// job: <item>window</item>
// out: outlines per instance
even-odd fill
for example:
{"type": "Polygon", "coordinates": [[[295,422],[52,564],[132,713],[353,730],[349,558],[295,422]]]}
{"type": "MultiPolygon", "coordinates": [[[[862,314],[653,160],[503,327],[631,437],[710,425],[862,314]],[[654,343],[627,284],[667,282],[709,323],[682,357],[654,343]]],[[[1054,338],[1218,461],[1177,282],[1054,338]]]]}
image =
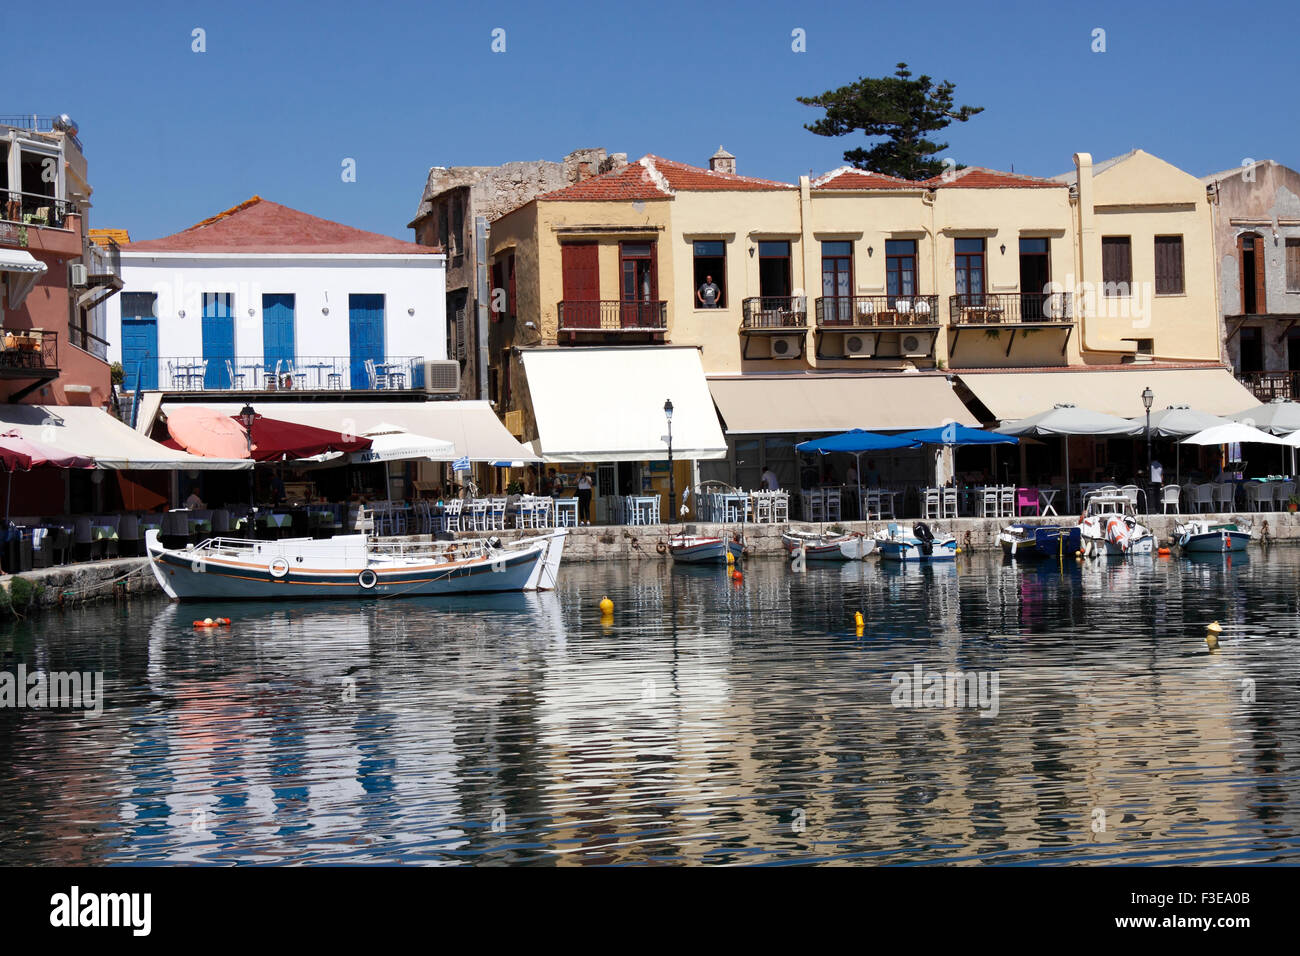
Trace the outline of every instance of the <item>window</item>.
{"type": "Polygon", "coordinates": [[[968,301],[976,301],[984,295],[985,291],[984,275],[985,271],[985,239],[955,239],[955,250],[956,291],[958,295],[968,297],[968,301]]]}
{"type": "Polygon", "coordinates": [[[1184,293],[1183,242],[1183,236],[1155,236],[1155,294],[1160,295],[1179,295],[1184,293]]]}
{"type": "Polygon", "coordinates": [[[1267,312],[1267,302],[1264,241],[1260,235],[1254,232],[1241,234],[1238,239],[1239,258],[1241,269],[1242,314],[1259,314],[1267,312]]]}
{"type": "Polygon", "coordinates": [[[697,241],[693,242],[694,271],[693,300],[695,308],[725,307],[727,302],[726,295],[725,241],[697,241]],[[711,281],[717,288],[717,296],[713,306],[704,301],[703,288],[711,281]]]}
{"type": "Polygon", "coordinates": [[[847,322],[852,320],[853,314],[852,304],[853,286],[852,255],[852,241],[828,241],[822,243],[822,297],[827,300],[824,304],[823,321],[834,321],[847,322]]]}
{"type": "MultiPolygon", "coordinates": [[[[791,274],[791,245],[789,241],[759,241],[758,246],[759,268],[759,291],[760,297],[786,300],[790,298],[792,289],[791,274]]],[[[773,307],[780,308],[787,303],[778,303],[773,307]]]]}
{"type": "Polygon", "coordinates": [[[516,286],[515,257],[513,253],[508,257],[507,264],[507,296],[508,314],[513,320],[517,315],[516,286]]]}
{"type": "Polygon", "coordinates": [[[620,326],[625,329],[652,329],[662,327],[658,305],[658,297],[655,246],[654,242],[622,242],[620,246],[620,326]]]}
{"type": "Polygon", "coordinates": [[[1287,286],[1287,292],[1300,292],[1300,238],[1287,238],[1285,251],[1287,286]]]}
{"type": "Polygon", "coordinates": [[[886,240],[885,246],[886,256],[886,291],[891,298],[899,296],[909,297],[916,295],[916,257],[917,245],[915,240],[886,240]]]}
{"type": "Polygon", "coordinates": [[[1122,237],[1109,236],[1102,238],[1102,258],[1103,292],[1104,296],[1129,296],[1132,279],[1131,238],[1126,236],[1122,237]]]}

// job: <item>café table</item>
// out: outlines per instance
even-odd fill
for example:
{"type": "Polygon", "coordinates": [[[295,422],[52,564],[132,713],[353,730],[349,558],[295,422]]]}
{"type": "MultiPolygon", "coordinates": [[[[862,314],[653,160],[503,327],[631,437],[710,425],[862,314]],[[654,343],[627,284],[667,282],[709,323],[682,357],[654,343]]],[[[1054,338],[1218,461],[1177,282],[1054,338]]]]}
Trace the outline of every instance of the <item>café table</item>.
{"type": "Polygon", "coordinates": [[[317,362],[319,363],[310,363],[299,366],[301,368],[310,369],[314,371],[313,382],[317,389],[324,387],[324,370],[334,368],[332,363],[317,362]]]}
{"type": "Polygon", "coordinates": [[[555,517],[556,526],[563,527],[575,527],[578,523],[578,500],[573,498],[554,499],[555,517]]]}

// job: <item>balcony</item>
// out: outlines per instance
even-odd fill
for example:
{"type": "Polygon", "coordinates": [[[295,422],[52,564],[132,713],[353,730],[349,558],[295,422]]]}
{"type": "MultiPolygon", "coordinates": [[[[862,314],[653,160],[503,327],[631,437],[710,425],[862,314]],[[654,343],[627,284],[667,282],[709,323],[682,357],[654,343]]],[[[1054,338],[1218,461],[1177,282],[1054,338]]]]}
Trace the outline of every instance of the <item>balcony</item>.
{"type": "Polygon", "coordinates": [[[139,387],[143,390],[225,392],[326,392],[382,390],[393,391],[421,390],[425,387],[423,356],[397,356],[378,361],[368,360],[354,364],[350,356],[305,356],[268,363],[260,356],[237,356],[229,359],[205,359],[201,357],[164,357],[156,360],[155,386],[150,380],[153,369],[136,362],[124,362],[125,389],[132,391],[139,387]]]}
{"type": "Polygon", "coordinates": [[[667,301],[573,300],[566,300],[557,303],[558,325],[557,341],[561,344],[600,342],[663,342],[667,328],[667,301]]]}
{"type": "Polygon", "coordinates": [[[34,329],[8,328],[0,329],[0,378],[31,380],[32,384],[9,397],[9,401],[17,401],[38,386],[60,376],[57,332],[34,329]]]}
{"type": "Polygon", "coordinates": [[[0,219],[9,222],[28,226],[32,225],[64,229],[68,215],[77,212],[73,203],[47,195],[7,190],[0,190],[0,219]]]}
{"type": "Polygon", "coordinates": [[[1300,399],[1300,371],[1294,370],[1236,372],[1237,379],[1257,397],[1262,404],[1277,398],[1292,400],[1300,399]]]}
{"type": "Polygon", "coordinates": [[[742,338],[742,359],[799,359],[803,357],[808,325],[807,302],[806,297],[777,297],[763,296],[747,298],[742,301],[742,317],[739,332],[742,338]]]}
{"type": "Polygon", "coordinates": [[[938,327],[937,296],[903,296],[873,295],[869,296],[847,296],[821,297],[816,300],[816,321],[818,329],[872,329],[897,326],[938,327]]]}
{"type": "Polygon", "coordinates": [[[999,334],[1002,329],[1010,327],[1005,355],[1009,356],[1016,337],[1015,332],[1017,328],[1025,330],[1056,329],[1065,332],[1060,353],[1064,355],[1074,324],[1071,294],[1066,292],[1053,293],[985,293],[952,295],[949,300],[949,326],[952,337],[950,353],[955,353],[962,331],[966,329],[977,329],[999,334]]]}

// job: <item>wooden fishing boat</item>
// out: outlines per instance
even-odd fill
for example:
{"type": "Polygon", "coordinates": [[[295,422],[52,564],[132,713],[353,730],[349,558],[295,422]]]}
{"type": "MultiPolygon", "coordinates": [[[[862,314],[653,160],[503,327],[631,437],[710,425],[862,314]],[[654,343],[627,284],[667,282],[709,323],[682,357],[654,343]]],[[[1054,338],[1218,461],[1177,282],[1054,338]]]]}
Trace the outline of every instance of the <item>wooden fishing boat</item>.
{"type": "Polygon", "coordinates": [[[1202,519],[1194,519],[1176,527],[1177,543],[1183,552],[1202,553],[1245,552],[1252,538],[1251,532],[1240,530],[1235,523],[1218,523],[1214,524],[1202,519]]]}
{"type": "Polygon", "coordinates": [[[957,544],[954,536],[936,538],[929,526],[922,522],[914,524],[912,535],[908,535],[892,523],[887,531],[876,537],[882,560],[904,562],[955,561],[957,544]]]}
{"type": "Polygon", "coordinates": [[[877,540],[860,533],[852,534],[838,534],[795,531],[788,531],[782,534],[782,542],[788,554],[792,556],[802,547],[806,560],[812,561],[847,561],[862,560],[875,551],[877,544],[877,540]]]}
{"type": "Polygon", "coordinates": [[[668,549],[674,561],[682,563],[725,563],[729,551],[738,561],[743,555],[743,544],[739,538],[709,537],[681,534],[669,537],[668,549]]]}
{"type": "Polygon", "coordinates": [[[215,537],[180,550],[163,547],[157,531],[146,532],[146,548],[151,569],[165,593],[174,600],[201,599],[237,599],[258,600],[416,596],[549,589],[555,587],[567,531],[561,531],[502,544],[497,538],[420,543],[385,541],[358,534],[322,539],[299,538],[268,541],[215,537]]]}

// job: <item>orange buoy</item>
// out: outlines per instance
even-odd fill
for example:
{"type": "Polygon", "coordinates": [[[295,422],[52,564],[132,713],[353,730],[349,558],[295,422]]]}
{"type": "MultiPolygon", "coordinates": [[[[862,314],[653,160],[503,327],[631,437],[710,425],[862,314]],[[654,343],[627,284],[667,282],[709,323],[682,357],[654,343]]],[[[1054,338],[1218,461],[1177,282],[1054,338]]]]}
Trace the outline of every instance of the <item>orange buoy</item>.
{"type": "Polygon", "coordinates": [[[739,570],[734,570],[731,575],[733,580],[738,582],[743,579],[743,573],[739,570]]]}
{"type": "Polygon", "coordinates": [[[1162,556],[1167,556],[1171,554],[1170,548],[1161,546],[1163,547],[1158,548],[1158,554],[1162,556]]]}
{"type": "Polygon", "coordinates": [[[208,628],[224,626],[228,626],[232,623],[229,618],[209,618],[202,620],[196,620],[192,622],[192,626],[196,628],[208,628]]]}

